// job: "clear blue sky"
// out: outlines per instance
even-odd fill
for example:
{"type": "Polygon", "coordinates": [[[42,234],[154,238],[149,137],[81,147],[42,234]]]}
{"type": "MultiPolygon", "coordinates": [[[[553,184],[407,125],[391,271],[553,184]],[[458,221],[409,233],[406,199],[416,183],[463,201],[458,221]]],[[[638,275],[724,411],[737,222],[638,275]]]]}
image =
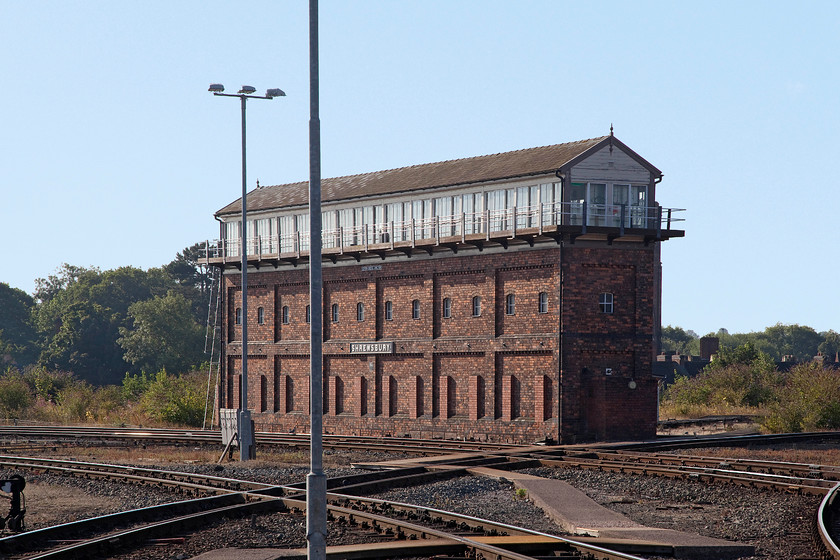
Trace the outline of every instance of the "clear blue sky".
{"type": "MultiPolygon", "coordinates": [[[[839,129],[840,4],[833,2],[748,2],[382,1],[321,1],[321,108],[323,177],[336,176],[584,139],[607,134],[613,122],[616,136],[666,173],[657,195],[663,206],[686,208],[686,237],[663,244],[663,322],[704,333],[724,327],[735,333],[759,330],[780,321],[839,331],[837,210],[827,191],[836,189],[833,135],[839,129]]],[[[210,82],[285,89],[287,98],[248,103],[249,183],[275,184],[308,179],[308,9],[306,1],[0,1],[0,176],[3,255],[0,281],[33,293],[36,278],[51,274],[63,263],[108,269],[129,265],[145,268],[166,264],[184,247],[219,234],[212,213],[240,196],[239,102],[215,97],[206,91],[210,82]]]]}

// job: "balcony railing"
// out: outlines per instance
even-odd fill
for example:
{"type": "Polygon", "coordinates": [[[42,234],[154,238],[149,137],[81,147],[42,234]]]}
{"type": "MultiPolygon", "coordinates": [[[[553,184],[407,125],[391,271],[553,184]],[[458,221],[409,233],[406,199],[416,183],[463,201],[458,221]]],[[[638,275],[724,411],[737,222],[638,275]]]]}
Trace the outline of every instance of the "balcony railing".
{"type": "MultiPolygon", "coordinates": [[[[480,238],[516,237],[518,233],[542,234],[545,229],[556,231],[558,226],[575,226],[581,234],[587,233],[587,228],[614,228],[623,236],[625,230],[653,230],[659,233],[670,230],[673,223],[685,221],[673,215],[685,209],[668,209],[657,206],[652,207],[566,202],[560,203],[466,213],[400,221],[391,221],[322,230],[322,246],[326,251],[342,253],[345,249],[366,250],[371,246],[413,245],[418,242],[457,238],[465,241],[480,238]]],[[[309,231],[296,231],[275,235],[249,237],[247,241],[248,255],[299,255],[309,250],[309,231]]],[[[224,239],[208,242],[208,259],[240,257],[241,239],[224,239]]]]}

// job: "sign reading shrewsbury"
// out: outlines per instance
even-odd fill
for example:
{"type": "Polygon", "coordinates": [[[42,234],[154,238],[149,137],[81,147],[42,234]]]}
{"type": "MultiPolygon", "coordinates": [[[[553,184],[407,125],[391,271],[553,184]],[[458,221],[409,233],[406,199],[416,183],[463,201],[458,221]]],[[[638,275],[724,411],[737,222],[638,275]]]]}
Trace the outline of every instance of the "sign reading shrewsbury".
{"type": "Polygon", "coordinates": [[[372,342],[370,343],[350,343],[350,354],[390,354],[394,353],[394,342],[372,342]]]}

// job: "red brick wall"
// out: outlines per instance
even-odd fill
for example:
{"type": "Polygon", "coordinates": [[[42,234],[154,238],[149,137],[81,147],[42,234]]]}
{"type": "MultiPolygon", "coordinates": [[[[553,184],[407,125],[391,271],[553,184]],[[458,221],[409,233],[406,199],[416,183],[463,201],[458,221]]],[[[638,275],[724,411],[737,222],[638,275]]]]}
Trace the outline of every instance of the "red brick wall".
{"type": "MultiPolygon", "coordinates": [[[[656,385],[650,374],[655,303],[654,248],[636,244],[597,244],[580,242],[562,247],[552,242],[531,249],[381,260],[376,267],[324,265],[324,428],[329,433],[385,434],[527,442],[549,438],[567,441],[651,437],[655,431],[656,385]],[[393,341],[393,355],[350,355],[350,342],[393,341]],[[604,291],[614,294],[614,313],[599,313],[597,296],[604,291]],[[515,314],[505,315],[505,295],[516,294],[515,314]],[[539,313],[539,292],[548,293],[548,313],[539,313]],[[481,315],[472,317],[472,297],[482,297],[481,315]],[[452,317],[443,319],[443,298],[451,298],[452,317]],[[384,320],[385,301],[393,302],[393,320],[384,320]],[[412,319],[412,303],[420,300],[420,318],[412,319]],[[355,317],[359,301],[365,306],[364,322],[355,317]],[[332,323],[331,305],[339,305],[339,322],[332,323]]],[[[249,346],[249,400],[258,430],[308,430],[309,325],[304,322],[308,291],[308,270],[302,267],[279,270],[264,267],[249,276],[249,308],[257,309],[251,298],[270,309],[275,334],[263,343],[264,326],[254,329],[249,346]],[[280,322],[283,305],[290,306],[290,324],[280,322]],[[252,361],[250,356],[267,356],[273,359],[252,361]]],[[[236,328],[227,327],[221,406],[236,406],[239,343],[236,328]]],[[[227,323],[237,304],[239,275],[225,275],[227,323]]]]}

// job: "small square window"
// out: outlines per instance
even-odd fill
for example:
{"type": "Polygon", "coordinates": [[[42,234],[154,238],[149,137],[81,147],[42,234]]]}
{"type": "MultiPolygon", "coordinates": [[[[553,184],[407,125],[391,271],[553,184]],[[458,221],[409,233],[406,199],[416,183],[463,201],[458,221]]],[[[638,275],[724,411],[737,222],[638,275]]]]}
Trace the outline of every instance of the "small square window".
{"type": "Polygon", "coordinates": [[[599,297],[599,309],[601,313],[612,314],[614,310],[614,298],[612,293],[602,293],[599,297]]]}

